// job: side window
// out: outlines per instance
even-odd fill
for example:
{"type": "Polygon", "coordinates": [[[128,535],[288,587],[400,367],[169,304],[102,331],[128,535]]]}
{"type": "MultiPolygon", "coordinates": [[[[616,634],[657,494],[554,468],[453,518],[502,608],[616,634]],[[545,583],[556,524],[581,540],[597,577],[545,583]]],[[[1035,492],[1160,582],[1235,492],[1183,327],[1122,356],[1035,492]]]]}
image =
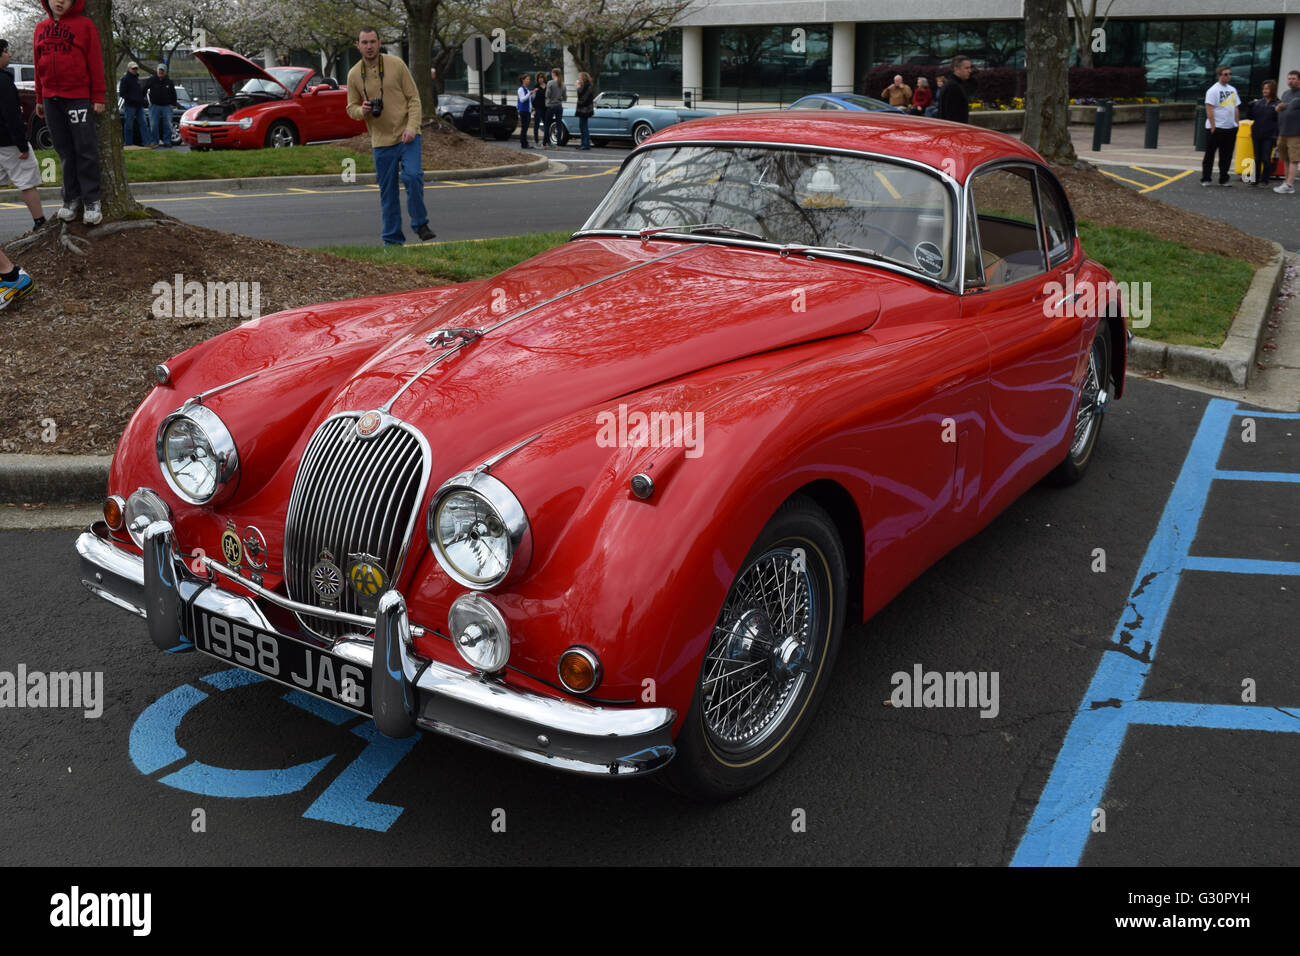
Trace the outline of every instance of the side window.
{"type": "Polygon", "coordinates": [[[311,73],[303,87],[304,90],[309,90],[313,87],[325,83],[325,81],[320,74],[314,72],[311,73]]]}
{"type": "Polygon", "coordinates": [[[993,169],[979,175],[972,180],[971,189],[975,206],[977,238],[987,286],[993,287],[1013,284],[1046,272],[1042,239],[1037,220],[1034,193],[1034,173],[1032,168],[1012,166],[993,169]]]}
{"type": "Polygon", "coordinates": [[[1055,267],[1068,259],[1072,251],[1072,238],[1065,200],[1056,184],[1046,172],[1040,170],[1038,174],[1040,202],[1048,246],[1048,256],[1051,267],[1055,267]]]}

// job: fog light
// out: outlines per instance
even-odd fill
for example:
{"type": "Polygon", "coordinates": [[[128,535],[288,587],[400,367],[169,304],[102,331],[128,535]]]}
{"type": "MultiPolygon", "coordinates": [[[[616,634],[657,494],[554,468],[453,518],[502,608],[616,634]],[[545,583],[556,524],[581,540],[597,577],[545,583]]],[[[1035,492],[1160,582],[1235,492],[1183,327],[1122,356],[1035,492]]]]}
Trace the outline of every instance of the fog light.
{"type": "Polygon", "coordinates": [[[150,523],[161,520],[170,520],[170,509],[157,493],[147,488],[140,488],[127,499],[124,515],[124,522],[127,530],[137,547],[143,547],[143,533],[150,523]]]}
{"type": "Polygon", "coordinates": [[[503,617],[493,604],[479,593],[463,594],[453,602],[449,612],[449,633],[459,653],[474,669],[487,673],[494,673],[506,666],[510,651],[510,635],[503,617]]]}
{"type": "Polygon", "coordinates": [[[599,682],[601,675],[600,662],[593,652],[584,647],[572,647],[564,652],[559,661],[558,672],[560,680],[564,687],[574,693],[585,693],[595,688],[599,682]]]}
{"type": "Polygon", "coordinates": [[[114,531],[120,530],[124,524],[124,512],[125,502],[120,496],[112,495],[105,499],[103,506],[103,513],[105,521],[109,528],[114,531]]]}

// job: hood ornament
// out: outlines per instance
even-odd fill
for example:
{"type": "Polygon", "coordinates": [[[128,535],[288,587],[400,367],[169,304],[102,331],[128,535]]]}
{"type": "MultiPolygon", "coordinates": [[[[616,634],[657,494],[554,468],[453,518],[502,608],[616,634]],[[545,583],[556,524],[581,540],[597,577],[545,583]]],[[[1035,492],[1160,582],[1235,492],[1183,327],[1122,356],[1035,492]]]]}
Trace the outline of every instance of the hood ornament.
{"type": "Polygon", "coordinates": [[[431,333],[426,339],[427,344],[435,348],[444,348],[467,344],[482,336],[483,332],[474,328],[444,328],[431,333]]]}

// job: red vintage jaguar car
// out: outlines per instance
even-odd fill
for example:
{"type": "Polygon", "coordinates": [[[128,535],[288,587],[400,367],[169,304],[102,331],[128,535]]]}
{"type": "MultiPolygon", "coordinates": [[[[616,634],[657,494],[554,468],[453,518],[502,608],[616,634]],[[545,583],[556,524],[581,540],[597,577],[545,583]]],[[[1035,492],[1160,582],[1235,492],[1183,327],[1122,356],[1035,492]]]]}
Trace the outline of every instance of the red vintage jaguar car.
{"type": "Polygon", "coordinates": [[[192,54],[205,65],[226,94],[218,103],[195,107],[185,112],[180,121],[181,139],[193,149],[284,147],[347,138],[366,132],[365,122],[354,120],[346,114],[347,92],[334,80],[306,67],[273,67],[265,69],[235,51],[218,48],[198,48],[192,54]]]}
{"type": "Polygon", "coordinates": [[[159,648],[190,647],[368,715],[390,736],[430,730],[563,770],[619,777],[656,771],[677,790],[706,799],[736,795],[773,772],[805,733],[826,687],[845,626],[860,622],[1038,481],[1075,482],[1092,460],[1107,403],[1123,389],[1127,338],[1121,303],[1106,271],[1084,256],[1063,188],[1033,150],[1002,134],[909,116],[780,112],[676,124],[632,152],[602,203],[569,242],[487,281],[297,309],[253,321],[170,359],[118,444],[103,520],[78,538],[83,581],[94,592],[143,616],[159,648]]]}

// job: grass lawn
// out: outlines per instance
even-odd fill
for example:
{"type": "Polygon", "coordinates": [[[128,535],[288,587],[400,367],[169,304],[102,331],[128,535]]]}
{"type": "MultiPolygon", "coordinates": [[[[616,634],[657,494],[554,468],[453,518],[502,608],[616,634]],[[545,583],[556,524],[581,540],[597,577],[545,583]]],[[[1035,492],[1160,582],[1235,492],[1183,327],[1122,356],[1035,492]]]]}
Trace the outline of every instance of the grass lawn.
{"type": "MultiPolygon", "coordinates": [[[[345,158],[355,161],[354,173],[374,172],[372,154],[353,152],[338,145],[320,144],[287,149],[223,150],[204,152],[172,150],[125,150],[124,159],[128,180],[134,182],[235,178],[287,175],[343,175],[345,158]]],[[[55,159],[54,172],[60,171],[54,150],[39,150],[38,161],[50,156],[55,159]]],[[[60,177],[41,185],[59,185],[60,177]]]]}
{"type": "Polygon", "coordinates": [[[558,231],[502,238],[389,246],[356,245],[327,247],[321,250],[347,258],[384,264],[403,264],[413,266],[444,282],[461,282],[490,277],[522,261],[567,241],[572,232],[558,231]]]}
{"type": "Polygon", "coordinates": [[[1149,297],[1144,295],[1144,307],[1149,308],[1150,326],[1134,329],[1137,335],[1160,342],[1219,348],[1254,275],[1250,263],[1193,250],[1184,244],[1163,240],[1137,230],[1080,222],[1079,233],[1086,255],[1108,268],[1119,282],[1151,283],[1149,297]]]}

